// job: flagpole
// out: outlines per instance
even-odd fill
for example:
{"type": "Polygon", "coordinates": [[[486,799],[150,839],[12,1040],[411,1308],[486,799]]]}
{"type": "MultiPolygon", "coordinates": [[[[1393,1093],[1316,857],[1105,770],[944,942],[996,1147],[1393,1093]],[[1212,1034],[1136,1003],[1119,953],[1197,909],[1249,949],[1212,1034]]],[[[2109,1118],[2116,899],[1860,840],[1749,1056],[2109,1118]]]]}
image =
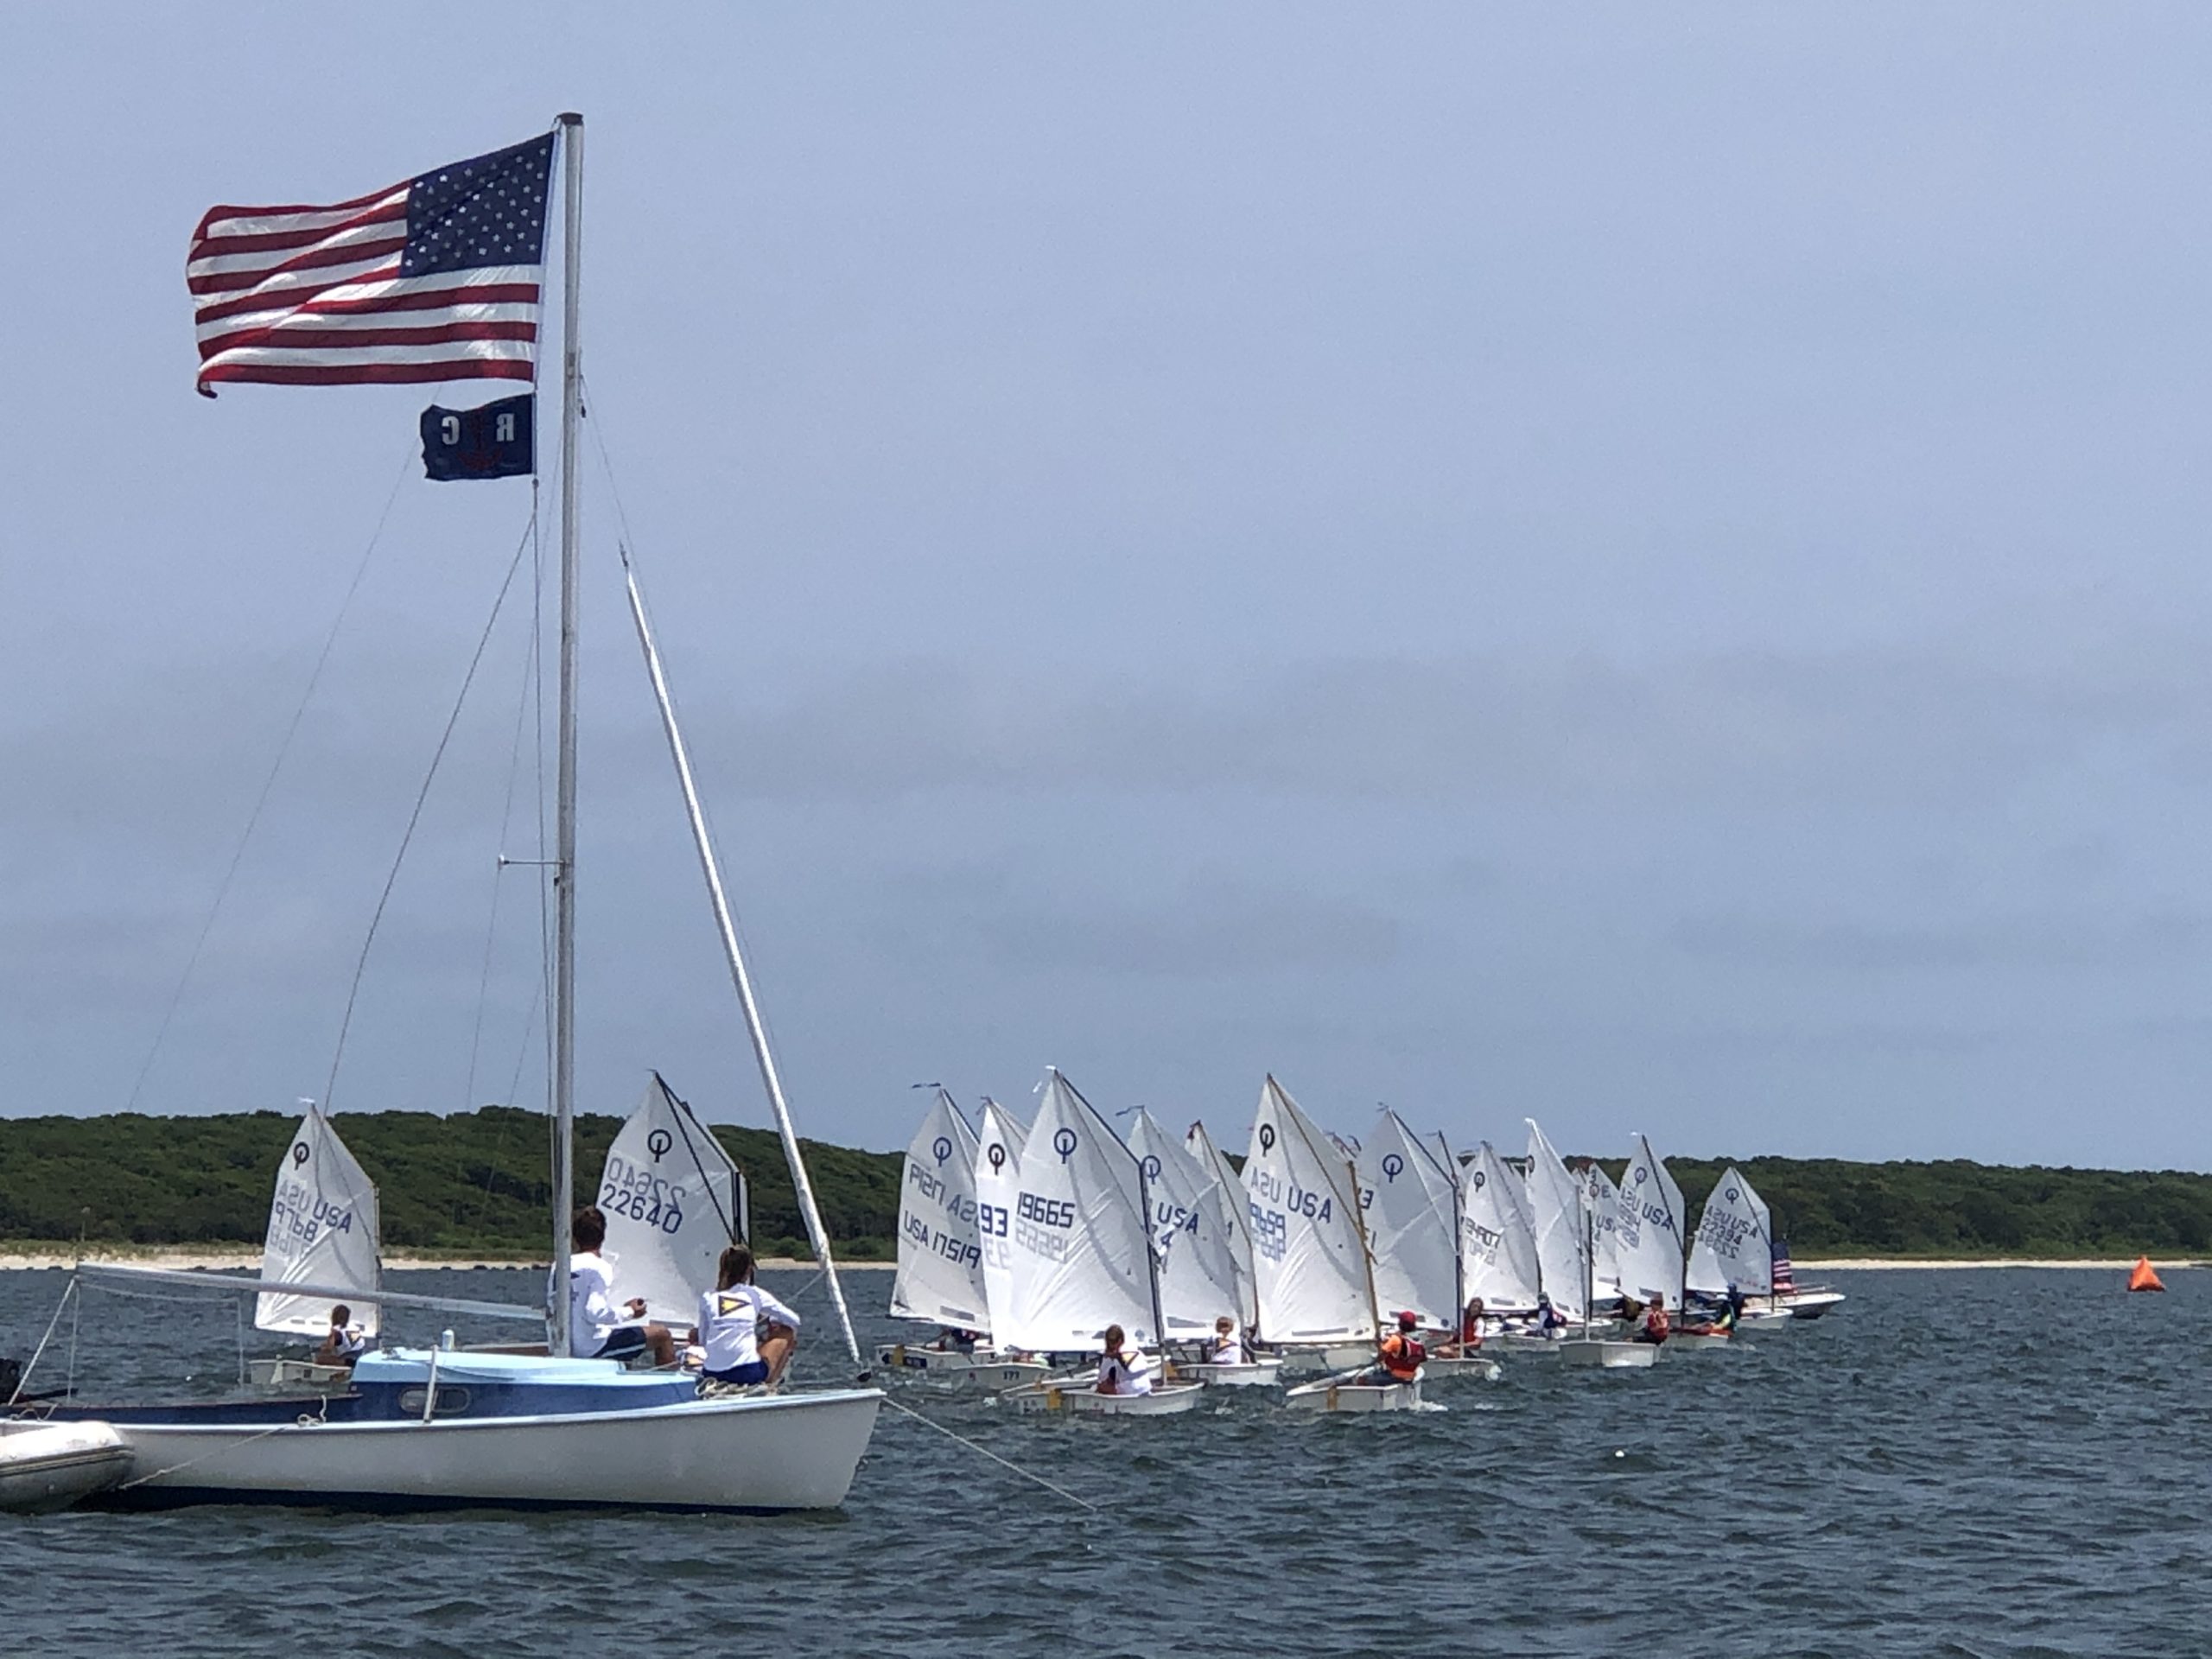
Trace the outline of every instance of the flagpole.
{"type": "Polygon", "coordinates": [[[579,335],[583,131],[582,115],[566,111],[556,118],[562,137],[564,206],[563,398],[560,439],[561,506],[558,743],[555,873],[556,924],[552,1085],[555,1130],[551,1164],[552,1257],[547,1297],[549,1351],[557,1357],[569,1354],[569,1265],[572,1249],[576,817],[579,543],[577,434],[581,414],[581,358],[579,335]]]}

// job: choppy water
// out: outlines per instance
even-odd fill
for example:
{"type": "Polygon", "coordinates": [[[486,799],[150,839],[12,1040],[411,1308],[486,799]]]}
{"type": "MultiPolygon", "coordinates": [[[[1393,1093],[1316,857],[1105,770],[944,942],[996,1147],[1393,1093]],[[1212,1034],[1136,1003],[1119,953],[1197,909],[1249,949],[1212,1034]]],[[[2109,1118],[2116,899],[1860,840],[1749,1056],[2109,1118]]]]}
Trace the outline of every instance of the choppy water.
{"type": "MultiPolygon", "coordinates": [[[[1509,1357],[1504,1382],[1431,1389],[1444,1414],[1294,1420],[1260,1395],[1150,1423],[1018,1419],[977,1405],[927,1404],[934,1418],[1102,1505],[1090,1516],[888,1411],[843,1513],[780,1518],[469,1514],[397,1518],[247,1508],[0,1520],[0,1654],[111,1653],[156,1643],[162,1658],[308,1652],[421,1656],[640,1651],[973,1654],[981,1649],[1147,1655],[1195,1643],[1217,1653],[2187,1655],[2212,1650],[2212,1273],[2177,1273],[2166,1297],[2125,1297],[2113,1274],[2019,1270],[1840,1274],[1853,1300],[1829,1319],[1629,1374],[1568,1371],[1539,1357],[1509,1357]]],[[[92,1294],[80,1331],[80,1375],[100,1388],[219,1388],[235,1369],[235,1319],[228,1300],[177,1307],[92,1294]]],[[[53,1307],[60,1274],[0,1273],[0,1353],[28,1354],[53,1307]]],[[[396,1274],[403,1287],[520,1300],[536,1287],[529,1274],[396,1274]]],[[[852,1292],[871,1302],[888,1291],[883,1274],[853,1274],[852,1292]]]]}

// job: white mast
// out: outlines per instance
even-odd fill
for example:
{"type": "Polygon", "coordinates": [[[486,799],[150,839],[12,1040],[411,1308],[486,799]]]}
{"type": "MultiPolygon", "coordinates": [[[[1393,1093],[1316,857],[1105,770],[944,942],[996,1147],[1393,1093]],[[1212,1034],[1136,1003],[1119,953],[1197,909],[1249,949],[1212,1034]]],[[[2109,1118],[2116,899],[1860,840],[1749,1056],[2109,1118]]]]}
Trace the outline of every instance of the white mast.
{"type": "Polygon", "coordinates": [[[683,796],[702,872],[752,1044],[785,1149],[802,1217],[835,1304],[848,1352],[857,1364],[860,1351],[811,1187],[741,947],[689,760],[649,624],[638,582],[625,550],[623,557],[628,599],[683,796]]]}
{"type": "Polygon", "coordinates": [[[582,117],[566,111],[556,118],[562,137],[565,213],[561,453],[561,568],[556,817],[553,1088],[555,1132],[551,1164],[552,1259],[547,1300],[549,1351],[558,1357],[569,1354],[569,1269],[573,1185],[577,712],[576,692],[580,558],[576,454],[581,403],[581,360],[578,329],[582,197],[582,117]]]}

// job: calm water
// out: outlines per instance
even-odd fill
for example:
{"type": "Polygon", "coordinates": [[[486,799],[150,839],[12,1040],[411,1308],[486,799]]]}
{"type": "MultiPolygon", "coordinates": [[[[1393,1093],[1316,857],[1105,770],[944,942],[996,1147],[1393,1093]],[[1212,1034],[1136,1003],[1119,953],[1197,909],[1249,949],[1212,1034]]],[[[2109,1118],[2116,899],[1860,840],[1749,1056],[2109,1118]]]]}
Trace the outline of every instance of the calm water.
{"type": "MultiPolygon", "coordinates": [[[[1217,1653],[2184,1655],[2212,1648],[2212,1273],[2176,1273],[2166,1297],[2125,1297],[2111,1273],[1989,1271],[1839,1274],[1853,1300],[1828,1320],[1628,1375],[1567,1371],[1539,1357],[1510,1357],[1503,1382],[1432,1389],[1445,1414],[1296,1420],[1257,1397],[1151,1424],[1020,1420],[976,1405],[927,1405],[936,1419],[1101,1504],[1092,1516],[889,1411],[842,1514],[784,1519],[473,1515],[396,1518],[221,1507],[146,1516],[0,1516],[0,1653],[109,1653],[156,1641],[162,1656],[315,1652],[419,1656],[638,1651],[650,1625],[688,1652],[1154,1654],[1198,1639],[1217,1653]]],[[[80,1333],[81,1373],[92,1386],[220,1387],[235,1368],[235,1319],[227,1301],[175,1306],[92,1293],[80,1333]]],[[[61,1275],[0,1273],[0,1353],[28,1354],[47,1320],[61,1275]]],[[[396,1275],[405,1287],[519,1300],[535,1279],[491,1273],[396,1275]]],[[[855,1274],[851,1292],[880,1302],[888,1278],[855,1274]]],[[[798,1306],[827,1313],[817,1286],[798,1306]]]]}

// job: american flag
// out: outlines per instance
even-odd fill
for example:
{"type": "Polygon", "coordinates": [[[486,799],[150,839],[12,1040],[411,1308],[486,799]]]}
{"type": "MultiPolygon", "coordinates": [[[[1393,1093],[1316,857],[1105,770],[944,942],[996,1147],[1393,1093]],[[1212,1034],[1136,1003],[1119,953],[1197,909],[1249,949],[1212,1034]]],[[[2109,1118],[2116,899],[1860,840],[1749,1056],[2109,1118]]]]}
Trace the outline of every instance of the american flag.
{"type": "Polygon", "coordinates": [[[1795,1294],[1796,1289],[1793,1268],[1787,1243],[1778,1236],[1770,1240],[1771,1281],[1771,1293],[1777,1296],[1795,1294]]]}
{"type": "Polygon", "coordinates": [[[198,390],[211,397],[219,381],[320,385],[533,378],[553,138],[552,135],[432,171],[379,192],[330,206],[213,207],[202,218],[193,237],[187,264],[200,354],[198,390]]]}

